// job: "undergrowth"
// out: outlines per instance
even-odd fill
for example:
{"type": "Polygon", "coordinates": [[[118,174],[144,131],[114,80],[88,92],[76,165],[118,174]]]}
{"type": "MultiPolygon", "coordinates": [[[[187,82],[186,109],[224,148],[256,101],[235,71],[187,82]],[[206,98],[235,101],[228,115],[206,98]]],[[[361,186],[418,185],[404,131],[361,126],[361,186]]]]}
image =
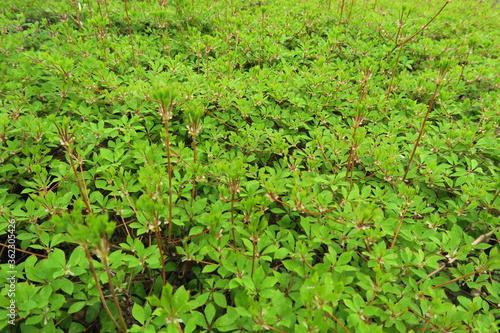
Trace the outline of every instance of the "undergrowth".
{"type": "Polygon", "coordinates": [[[157,1],[13,0],[0,3],[0,196],[2,257],[0,326],[4,332],[266,332],[497,332],[500,323],[499,166],[500,8],[487,1],[280,1],[189,0],[157,1]]]}

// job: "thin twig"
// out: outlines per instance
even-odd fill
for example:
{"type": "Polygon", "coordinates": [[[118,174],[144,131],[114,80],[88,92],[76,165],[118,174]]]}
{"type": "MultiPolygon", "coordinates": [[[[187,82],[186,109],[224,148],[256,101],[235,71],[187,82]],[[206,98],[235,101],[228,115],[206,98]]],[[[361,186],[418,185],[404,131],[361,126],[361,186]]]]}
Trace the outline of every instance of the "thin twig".
{"type": "Polygon", "coordinates": [[[429,21],[419,30],[411,36],[403,41],[404,42],[399,43],[393,47],[393,48],[388,54],[388,55],[394,51],[397,48],[407,43],[419,34],[429,26],[434,20],[444,9],[451,1],[452,0],[447,0],[446,2],[431,20],[429,21]]]}
{"type": "MultiPolygon", "coordinates": [[[[451,264],[457,260],[456,256],[455,258],[451,258],[449,259],[447,264],[442,264],[439,268],[432,272],[428,274],[428,277],[431,277],[436,274],[443,270],[443,269],[447,267],[447,265],[451,264]]],[[[491,231],[487,233],[480,236],[469,245],[475,246],[482,242],[485,239],[491,236],[494,232],[495,231],[491,231]]]]}

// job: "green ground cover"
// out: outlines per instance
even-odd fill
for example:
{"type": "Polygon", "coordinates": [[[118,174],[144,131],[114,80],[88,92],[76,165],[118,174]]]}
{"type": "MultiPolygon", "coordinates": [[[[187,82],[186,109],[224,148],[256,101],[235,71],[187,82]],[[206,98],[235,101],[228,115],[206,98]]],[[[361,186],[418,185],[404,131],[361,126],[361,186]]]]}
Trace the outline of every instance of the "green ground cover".
{"type": "Polygon", "coordinates": [[[497,332],[500,321],[500,254],[499,250],[500,170],[500,6],[491,1],[282,0],[256,1],[218,0],[125,0],[11,0],[0,3],[0,226],[1,240],[0,330],[8,332],[497,332]]]}

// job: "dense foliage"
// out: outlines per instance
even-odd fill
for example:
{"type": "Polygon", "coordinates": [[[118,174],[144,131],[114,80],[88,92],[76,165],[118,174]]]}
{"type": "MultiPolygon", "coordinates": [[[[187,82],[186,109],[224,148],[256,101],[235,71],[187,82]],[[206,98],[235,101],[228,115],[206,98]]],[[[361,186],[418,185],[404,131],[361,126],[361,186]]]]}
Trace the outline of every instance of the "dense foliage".
{"type": "Polygon", "coordinates": [[[500,7],[488,1],[284,0],[255,1],[245,0],[99,0],[11,0],[0,3],[0,229],[3,235],[1,281],[7,281],[15,267],[15,297],[7,282],[0,286],[0,329],[22,332],[416,332],[497,332],[500,321],[500,255],[499,251],[500,169],[499,111],[500,107],[500,7]],[[15,228],[16,265],[7,265],[8,229],[15,228]],[[15,326],[9,325],[8,306],[15,299],[15,326]]]}

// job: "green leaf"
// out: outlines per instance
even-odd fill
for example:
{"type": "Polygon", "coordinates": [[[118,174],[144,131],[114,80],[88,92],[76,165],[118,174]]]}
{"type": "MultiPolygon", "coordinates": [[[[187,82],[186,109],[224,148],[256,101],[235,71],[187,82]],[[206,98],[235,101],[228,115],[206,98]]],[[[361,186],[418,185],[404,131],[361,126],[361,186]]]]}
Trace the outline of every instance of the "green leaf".
{"type": "Polygon", "coordinates": [[[274,258],[280,260],[278,259],[282,259],[286,257],[290,254],[290,251],[286,248],[278,248],[274,253],[274,258]]]}
{"type": "Polygon", "coordinates": [[[204,312],[207,320],[207,324],[211,324],[215,316],[216,311],[214,306],[212,303],[208,303],[205,307],[205,311],[204,312]]]}
{"type": "Polygon", "coordinates": [[[38,304],[32,300],[26,300],[19,304],[17,306],[19,311],[30,311],[33,309],[38,308],[38,304]]]}
{"type": "Polygon", "coordinates": [[[498,247],[495,247],[490,251],[489,258],[487,261],[487,263],[489,270],[500,270],[500,251],[498,247]]]}
{"type": "Polygon", "coordinates": [[[260,289],[264,289],[271,288],[275,287],[278,280],[277,278],[273,277],[266,277],[262,283],[260,283],[259,288],[260,289]]]}
{"type": "Polygon", "coordinates": [[[68,314],[76,313],[77,312],[81,310],[86,304],[86,302],[84,301],[80,301],[72,304],[71,305],[68,310],[68,314]]]}
{"type": "Polygon", "coordinates": [[[194,226],[196,227],[191,228],[189,234],[189,236],[191,236],[199,234],[205,230],[205,227],[201,226],[194,226]]]}
{"type": "Polygon", "coordinates": [[[219,307],[225,308],[227,307],[227,303],[226,298],[223,294],[219,293],[213,293],[212,296],[216,305],[221,306],[219,307]]]}
{"type": "Polygon", "coordinates": [[[60,278],[55,279],[52,283],[52,287],[56,290],[60,289],[66,293],[70,295],[74,292],[75,284],[71,281],[69,279],[60,277],[60,278]]]}
{"type": "Polygon", "coordinates": [[[341,266],[342,266],[350,262],[352,257],[352,252],[350,251],[346,252],[343,252],[337,260],[337,261],[336,265],[341,266]]]}
{"type": "Polygon", "coordinates": [[[101,148],[100,150],[101,156],[105,159],[110,162],[114,162],[113,152],[110,150],[105,148],[101,148]]]}
{"type": "Polygon", "coordinates": [[[142,325],[144,325],[145,321],[145,313],[143,307],[136,303],[134,303],[132,309],[132,314],[135,319],[142,325]]]}
{"type": "Polygon", "coordinates": [[[31,316],[26,319],[25,322],[26,325],[34,325],[39,323],[42,322],[43,318],[43,316],[39,315],[34,315],[36,316],[31,316]]]}
{"type": "Polygon", "coordinates": [[[210,293],[208,292],[206,292],[196,297],[193,301],[194,306],[197,308],[198,308],[206,304],[210,296],[210,293]]]}
{"type": "Polygon", "coordinates": [[[226,314],[222,316],[219,317],[215,322],[213,326],[215,328],[219,328],[219,329],[232,327],[237,321],[239,319],[240,315],[234,309],[230,308],[226,314]]]}
{"type": "Polygon", "coordinates": [[[59,267],[63,267],[67,264],[66,263],[65,253],[61,250],[57,248],[55,248],[54,247],[53,252],[49,253],[48,258],[48,260],[54,261],[54,265],[58,266],[59,267]]]}
{"type": "Polygon", "coordinates": [[[189,291],[187,291],[183,285],[176,290],[174,297],[174,303],[173,305],[180,314],[189,311],[191,306],[189,302],[190,295],[189,291]]]}
{"type": "Polygon", "coordinates": [[[202,272],[205,273],[210,273],[218,269],[219,267],[219,266],[214,264],[212,265],[205,265],[203,268],[202,272]]]}
{"type": "Polygon", "coordinates": [[[251,318],[252,316],[248,310],[242,307],[238,306],[239,307],[235,307],[234,309],[239,316],[251,318]]]}
{"type": "Polygon", "coordinates": [[[284,260],[282,262],[286,269],[292,272],[294,272],[298,274],[300,276],[304,276],[304,271],[303,266],[294,260],[284,260]]]}
{"type": "Polygon", "coordinates": [[[205,318],[202,313],[201,313],[197,311],[192,311],[191,313],[190,311],[187,321],[184,330],[185,333],[194,332],[197,328],[197,326],[204,327],[206,326],[206,322],[205,318]]]}

